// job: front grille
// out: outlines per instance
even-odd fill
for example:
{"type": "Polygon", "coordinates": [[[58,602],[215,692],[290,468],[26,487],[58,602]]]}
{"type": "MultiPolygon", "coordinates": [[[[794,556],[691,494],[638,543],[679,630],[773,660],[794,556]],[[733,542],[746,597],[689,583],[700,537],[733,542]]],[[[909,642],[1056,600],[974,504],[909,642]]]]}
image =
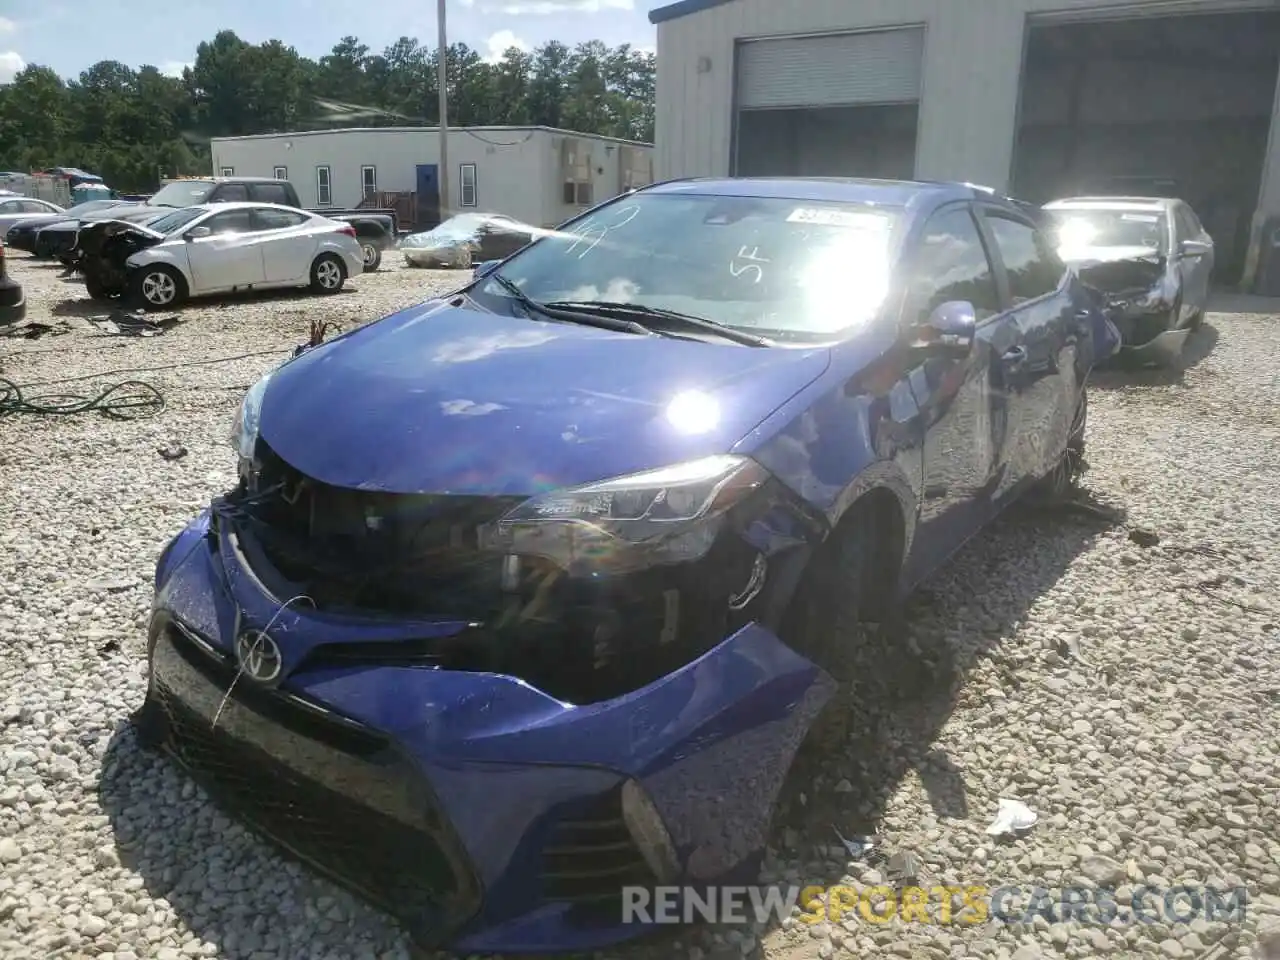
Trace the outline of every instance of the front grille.
{"type": "Polygon", "coordinates": [[[217,727],[176,693],[191,682],[176,664],[192,666],[202,653],[169,633],[156,652],[165,669],[155,677],[151,693],[163,719],[163,747],[229,809],[271,840],[406,923],[429,941],[472,915],[479,904],[479,887],[461,860],[445,848],[452,836],[417,774],[389,745],[374,754],[369,748],[378,735],[364,731],[365,741],[353,741],[351,729],[319,717],[306,718],[304,708],[282,705],[271,720],[246,703],[251,684],[238,684],[217,727]],[[227,728],[254,731],[254,743],[232,735],[227,728]],[[289,727],[275,727],[280,717],[295,712],[289,727]],[[273,745],[270,754],[259,743],[273,745]]]}
{"type": "Polygon", "coordinates": [[[542,884],[546,899],[609,909],[620,906],[622,886],[654,887],[656,879],[633,840],[624,822],[621,809],[621,789],[617,788],[557,821],[543,850],[542,884]]]}

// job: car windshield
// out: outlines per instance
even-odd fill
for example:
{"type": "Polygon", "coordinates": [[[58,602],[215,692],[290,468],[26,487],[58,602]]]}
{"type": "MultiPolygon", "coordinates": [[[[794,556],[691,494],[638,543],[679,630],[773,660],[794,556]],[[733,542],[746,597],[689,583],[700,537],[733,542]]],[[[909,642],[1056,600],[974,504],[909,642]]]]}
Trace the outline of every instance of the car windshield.
{"type": "Polygon", "coordinates": [[[1107,210],[1061,209],[1050,212],[1054,230],[1060,250],[1067,254],[1074,250],[1090,248],[1150,247],[1161,253],[1166,253],[1167,219],[1162,212],[1155,210],[1107,210]]]}
{"type": "Polygon", "coordinates": [[[79,215],[109,208],[116,205],[117,201],[105,200],[91,200],[75,205],[69,208],[64,212],[69,215],[79,215]]]}
{"type": "Polygon", "coordinates": [[[147,203],[153,206],[163,206],[179,208],[203,202],[213,184],[209,181],[203,181],[191,180],[174,182],[167,185],[150,198],[147,203]]]}
{"type": "Polygon", "coordinates": [[[166,235],[175,232],[207,211],[199,207],[191,207],[160,215],[153,219],[145,221],[144,225],[151,229],[166,235]]]}
{"type": "MultiPolygon", "coordinates": [[[[870,321],[888,293],[894,235],[902,211],[872,204],[683,193],[637,194],[615,202],[560,231],[553,231],[502,266],[501,276],[517,285],[527,297],[540,301],[610,301],[680,312],[734,328],[787,340],[822,340],[870,321]]],[[[484,295],[506,296],[501,284],[491,279],[479,288],[484,295]]]]}

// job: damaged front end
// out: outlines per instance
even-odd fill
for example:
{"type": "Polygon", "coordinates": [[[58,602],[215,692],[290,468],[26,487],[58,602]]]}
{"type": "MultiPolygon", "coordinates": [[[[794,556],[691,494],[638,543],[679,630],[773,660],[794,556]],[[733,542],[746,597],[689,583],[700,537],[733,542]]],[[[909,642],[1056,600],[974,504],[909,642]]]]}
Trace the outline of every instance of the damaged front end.
{"type": "Polygon", "coordinates": [[[1109,315],[1122,336],[1122,354],[1132,358],[1166,362],[1180,352],[1188,331],[1178,328],[1177,285],[1169,273],[1168,258],[1154,249],[1137,250],[1110,250],[1068,260],[1084,283],[1099,291],[1107,299],[1109,315]]]}
{"type": "Polygon", "coordinates": [[[622,887],[754,881],[776,798],[797,747],[835,688],[830,676],[780,641],[776,627],[801,569],[824,532],[823,522],[751,459],[725,456],[529,498],[373,491],[331,486],[290,466],[243,418],[236,437],[242,482],[169,546],[158,563],[149,703],[154,738],[264,833],[398,917],[420,944],[469,952],[590,951],[646,932],[621,912],[622,887]],[[255,679],[265,660],[245,660],[246,638],[268,636],[279,657],[268,680],[255,679]]]}
{"type": "Polygon", "coordinates": [[[165,235],[140,224],[119,220],[104,220],[81,224],[76,240],[68,256],[68,262],[84,279],[88,294],[95,299],[114,299],[125,296],[129,287],[128,259],[136,253],[154,245],[164,239],[165,235]]]}

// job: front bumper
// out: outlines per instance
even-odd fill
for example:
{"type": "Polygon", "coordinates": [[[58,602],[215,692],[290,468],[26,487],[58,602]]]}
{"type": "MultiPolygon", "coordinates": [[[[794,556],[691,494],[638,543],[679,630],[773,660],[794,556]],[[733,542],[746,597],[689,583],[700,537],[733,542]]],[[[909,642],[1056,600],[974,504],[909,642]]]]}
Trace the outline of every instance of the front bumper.
{"type": "Polygon", "coordinates": [[[648,932],[642,924],[624,923],[618,893],[623,884],[651,886],[659,881],[621,813],[620,793],[627,780],[639,784],[657,812],[675,853],[675,875],[660,878],[664,883],[753,883],[775,801],[796,748],[835,687],[831,678],[756,624],[734,633],[694,662],[633,693],[587,707],[567,705],[512,677],[402,665],[306,666],[321,646],[443,636],[457,624],[341,618],[291,606],[282,611],[244,562],[233,536],[205,513],[167,547],[159,562],[151,636],[151,683],[144,715],[168,750],[267,835],[401,919],[418,943],[469,952],[566,952],[597,949],[648,932]],[[267,626],[280,643],[283,681],[271,689],[240,676],[233,689],[235,636],[267,626]]]}

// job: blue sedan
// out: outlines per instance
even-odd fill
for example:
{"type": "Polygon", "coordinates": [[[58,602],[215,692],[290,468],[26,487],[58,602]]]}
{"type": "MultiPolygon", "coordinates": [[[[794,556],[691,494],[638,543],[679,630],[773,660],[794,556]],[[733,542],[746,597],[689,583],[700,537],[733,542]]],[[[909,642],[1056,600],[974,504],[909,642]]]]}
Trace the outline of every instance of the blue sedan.
{"type": "Polygon", "coordinates": [[[144,742],[164,749],[266,835],[401,919],[418,943],[470,953],[591,950],[646,932],[646,923],[620,910],[622,888],[753,882],[779,789],[806,734],[842,728],[852,658],[869,623],[883,620],[915,586],[1006,507],[1030,490],[1062,491],[1084,446],[1089,370],[1118,348],[1118,336],[1021,206],[968,185],[779,179],[670,181],[616,198],[477,273],[466,286],[302,352],[250,389],[234,429],[241,481],[167,544],[156,566],[148,696],[137,720],[144,742]]]}

